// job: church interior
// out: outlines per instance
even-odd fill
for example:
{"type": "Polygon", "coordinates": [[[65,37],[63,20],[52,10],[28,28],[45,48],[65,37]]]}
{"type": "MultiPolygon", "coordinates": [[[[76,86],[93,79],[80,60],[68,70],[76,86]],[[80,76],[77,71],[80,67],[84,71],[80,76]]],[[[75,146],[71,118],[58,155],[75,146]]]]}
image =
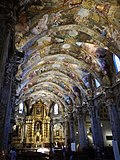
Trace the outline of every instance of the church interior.
{"type": "Polygon", "coordinates": [[[19,151],[32,149],[37,151],[41,148],[47,152],[53,147],[57,148],[70,146],[71,150],[75,152],[80,152],[86,149],[93,148],[94,152],[104,151],[106,147],[112,149],[113,160],[120,159],[119,149],[120,151],[120,1],[118,0],[17,0],[1,0],[0,3],[0,62],[0,117],[0,158],[13,146],[19,151]],[[119,158],[116,159],[116,154],[119,158]]]}

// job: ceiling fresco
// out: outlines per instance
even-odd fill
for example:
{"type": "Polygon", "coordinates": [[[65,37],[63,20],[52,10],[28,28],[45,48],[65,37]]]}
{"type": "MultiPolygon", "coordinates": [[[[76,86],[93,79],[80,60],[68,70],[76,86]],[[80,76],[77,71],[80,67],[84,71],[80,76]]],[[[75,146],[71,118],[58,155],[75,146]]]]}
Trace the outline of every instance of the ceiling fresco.
{"type": "Polygon", "coordinates": [[[20,0],[20,13],[18,16],[18,21],[15,28],[16,32],[16,49],[20,52],[24,53],[24,56],[18,68],[18,72],[16,78],[19,82],[16,93],[19,98],[17,99],[16,104],[27,99],[32,99],[32,104],[41,99],[45,103],[49,104],[52,101],[61,103],[65,106],[73,106],[78,103],[80,104],[84,101],[84,97],[94,97],[99,90],[101,93],[104,88],[114,85],[116,77],[115,68],[113,62],[113,52],[119,56],[120,48],[120,3],[116,0],[105,0],[107,1],[99,0],[50,0],[20,0]],[[96,87],[95,80],[99,81],[100,87],[96,87]]]}

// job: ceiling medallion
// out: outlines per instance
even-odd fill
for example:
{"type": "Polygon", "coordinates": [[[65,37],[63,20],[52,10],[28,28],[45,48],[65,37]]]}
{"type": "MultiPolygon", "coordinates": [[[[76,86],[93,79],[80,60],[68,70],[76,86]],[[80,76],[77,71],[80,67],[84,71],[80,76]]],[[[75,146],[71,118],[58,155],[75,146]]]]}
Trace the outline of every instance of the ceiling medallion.
{"type": "Polygon", "coordinates": [[[75,30],[71,30],[70,32],[69,30],[69,35],[72,37],[74,37],[78,35],[78,32],[75,30]]]}
{"type": "Polygon", "coordinates": [[[64,44],[62,47],[62,48],[67,49],[71,47],[71,45],[69,44],[64,44]]]}

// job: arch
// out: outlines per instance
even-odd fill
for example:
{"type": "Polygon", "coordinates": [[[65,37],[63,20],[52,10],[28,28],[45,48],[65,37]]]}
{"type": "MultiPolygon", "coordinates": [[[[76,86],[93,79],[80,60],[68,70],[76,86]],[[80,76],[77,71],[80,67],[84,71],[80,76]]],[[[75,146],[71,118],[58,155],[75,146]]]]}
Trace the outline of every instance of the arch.
{"type": "MultiPolygon", "coordinates": [[[[35,77],[34,75],[34,78],[30,80],[29,78],[24,85],[24,87],[22,84],[22,87],[19,91],[24,88],[27,84],[33,80],[33,81],[38,79],[40,77],[50,75],[55,75],[59,77],[60,75],[62,79],[62,76],[64,78],[68,78],[71,83],[72,81],[74,85],[75,82],[82,92],[83,91],[85,93],[87,93],[84,88],[80,85],[78,81],[74,79],[74,82],[73,80],[70,76],[65,74],[60,71],[51,71],[50,69],[50,71],[43,73],[39,76],[37,76],[35,77]]],[[[18,91],[18,93],[19,93],[19,92],[18,91]]]]}
{"type": "Polygon", "coordinates": [[[103,137],[105,147],[106,146],[112,145],[112,133],[110,121],[109,117],[108,108],[105,102],[101,102],[103,103],[99,103],[98,114],[99,119],[100,118],[101,126],[103,137]]]}
{"type": "MultiPolygon", "coordinates": [[[[63,71],[67,73],[65,74],[69,74],[65,71],[63,71]]],[[[77,74],[76,76],[77,80],[79,77],[77,78],[77,74]]],[[[30,73],[32,72],[33,73],[32,71],[33,71],[33,68],[32,70],[30,73]]],[[[81,79],[80,82],[82,82],[81,79]]],[[[51,63],[50,65],[52,66],[51,63]]],[[[39,67],[38,65],[37,67],[39,67]]],[[[60,68],[59,67],[59,69],[60,69],[60,68]]],[[[34,74],[34,76],[35,76],[35,75],[34,74]]],[[[29,81],[29,80],[28,79],[28,81],[29,81]]]]}
{"type": "MultiPolygon", "coordinates": [[[[105,15],[102,14],[102,16],[101,16],[101,12],[98,11],[100,10],[95,8],[94,10],[94,14],[96,14],[98,18],[98,21],[95,20],[97,19],[93,19],[96,17],[93,17],[93,11],[85,7],[83,10],[85,10],[85,9],[86,8],[86,10],[90,10],[89,11],[89,15],[83,19],[84,23],[81,23],[80,26],[85,23],[87,30],[83,29],[83,33],[84,32],[90,29],[91,29],[90,23],[88,22],[91,22],[91,17],[92,15],[92,20],[93,26],[95,26],[90,32],[90,33],[93,32],[93,36],[92,34],[93,38],[95,34],[96,36],[96,33],[99,33],[98,36],[100,33],[101,32],[102,32],[102,25],[103,26],[104,26],[108,25],[108,27],[110,22],[108,21],[112,19],[110,19],[108,20],[105,15]],[[99,22],[101,18],[102,20],[102,24],[101,26],[99,22]]],[[[103,34],[101,33],[102,34],[96,38],[98,39],[98,37],[101,39],[103,39],[101,38],[105,39],[103,35],[103,38],[101,35],[103,34]]],[[[36,19],[36,21],[38,21],[41,19],[36,19]]],[[[109,40],[109,36],[108,39],[107,41],[111,42],[109,40]]],[[[56,11],[54,10],[52,11],[56,13],[56,11]]],[[[116,22],[112,21],[113,24],[116,22]]],[[[78,17],[81,19],[82,19],[80,16],[78,17]]],[[[110,47],[114,49],[114,45],[113,47],[110,47]]],[[[75,23],[75,20],[72,21],[75,23]]],[[[68,11],[68,10],[66,11],[67,13],[68,11]]],[[[96,6],[98,5],[97,3],[96,6]]],[[[103,6],[105,5],[104,3],[103,6]]],[[[76,10],[78,11],[77,8],[76,10]]],[[[112,43],[111,46],[113,45],[112,43]]],[[[65,12],[65,10],[63,11],[65,12]]],[[[51,27],[50,25],[49,27],[51,27]]],[[[104,40],[103,41],[104,44],[104,40]]],[[[74,16],[73,17],[74,19],[74,16]]]]}
{"type": "Polygon", "coordinates": [[[52,92],[56,90],[57,91],[56,94],[59,95],[61,95],[62,98],[62,94],[64,98],[64,95],[68,95],[71,99],[74,105],[74,102],[75,104],[74,100],[71,95],[68,94],[63,88],[59,86],[54,83],[49,82],[45,82],[43,83],[39,83],[39,86],[35,89],[36,88],[32,89],[35,90],[31,93],[30,91],[26,93],[24,91],[24,96],[28,96],[30,94],[35,93],[35,92],[40,90],[40,89],[44,88],[48,89],[47,88],[49,89],[47,90],[52,92]],[[60,92],[57,94],[58,90],[60,92]],[[54,88],[51,88],[52,87],[54,88]]]}
{"type": "MultiPolygon", "coordinates": [[[[53,101],[54,99],[56,102],[56,99],[60,101],[65,107],[65,108],[69,108],[68,107],[65,102],[64,100],[57,96],[56,97],[56,93],[55,95],[54,93],[44,89],[43,91],[43,89],[38,91],[37,91],[35,95],[34,93],[29,96],[29,99],[31,98],[32,100],[33,102],[33,100],[36,101],[41,97],[42,97],[44,101],[44,99],[47,100],[47,98],[51,99],[51,97],[53,101]]],[[[23,101],[28,98],[28,97],[22,97],[22,99],[23,101]]]]}

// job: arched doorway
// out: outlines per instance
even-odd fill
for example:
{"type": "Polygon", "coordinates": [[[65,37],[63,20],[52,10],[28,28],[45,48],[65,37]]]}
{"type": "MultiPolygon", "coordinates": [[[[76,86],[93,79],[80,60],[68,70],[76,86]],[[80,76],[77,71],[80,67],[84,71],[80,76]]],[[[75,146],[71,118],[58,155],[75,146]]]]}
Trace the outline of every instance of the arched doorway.
{"type": "Polygon", "coordinates": [[[98,112],[98,115],[100,119],[102,131],[104,143],[104,146],[111,146],[112,144],[112,133],[111,128],[110,121],[108,113],[108,111],[107,107],[105,103],[101,103],[103,104],[100,104],[98,112]]]}
{"type": "Polygon", "coordinates": [[[53,141],[56,147],[59,147],[60,144],[61,146],[64,142],[64,138],[63,129],[63,125],[60,123],[56,123],[53,128],[53,141]]]}

